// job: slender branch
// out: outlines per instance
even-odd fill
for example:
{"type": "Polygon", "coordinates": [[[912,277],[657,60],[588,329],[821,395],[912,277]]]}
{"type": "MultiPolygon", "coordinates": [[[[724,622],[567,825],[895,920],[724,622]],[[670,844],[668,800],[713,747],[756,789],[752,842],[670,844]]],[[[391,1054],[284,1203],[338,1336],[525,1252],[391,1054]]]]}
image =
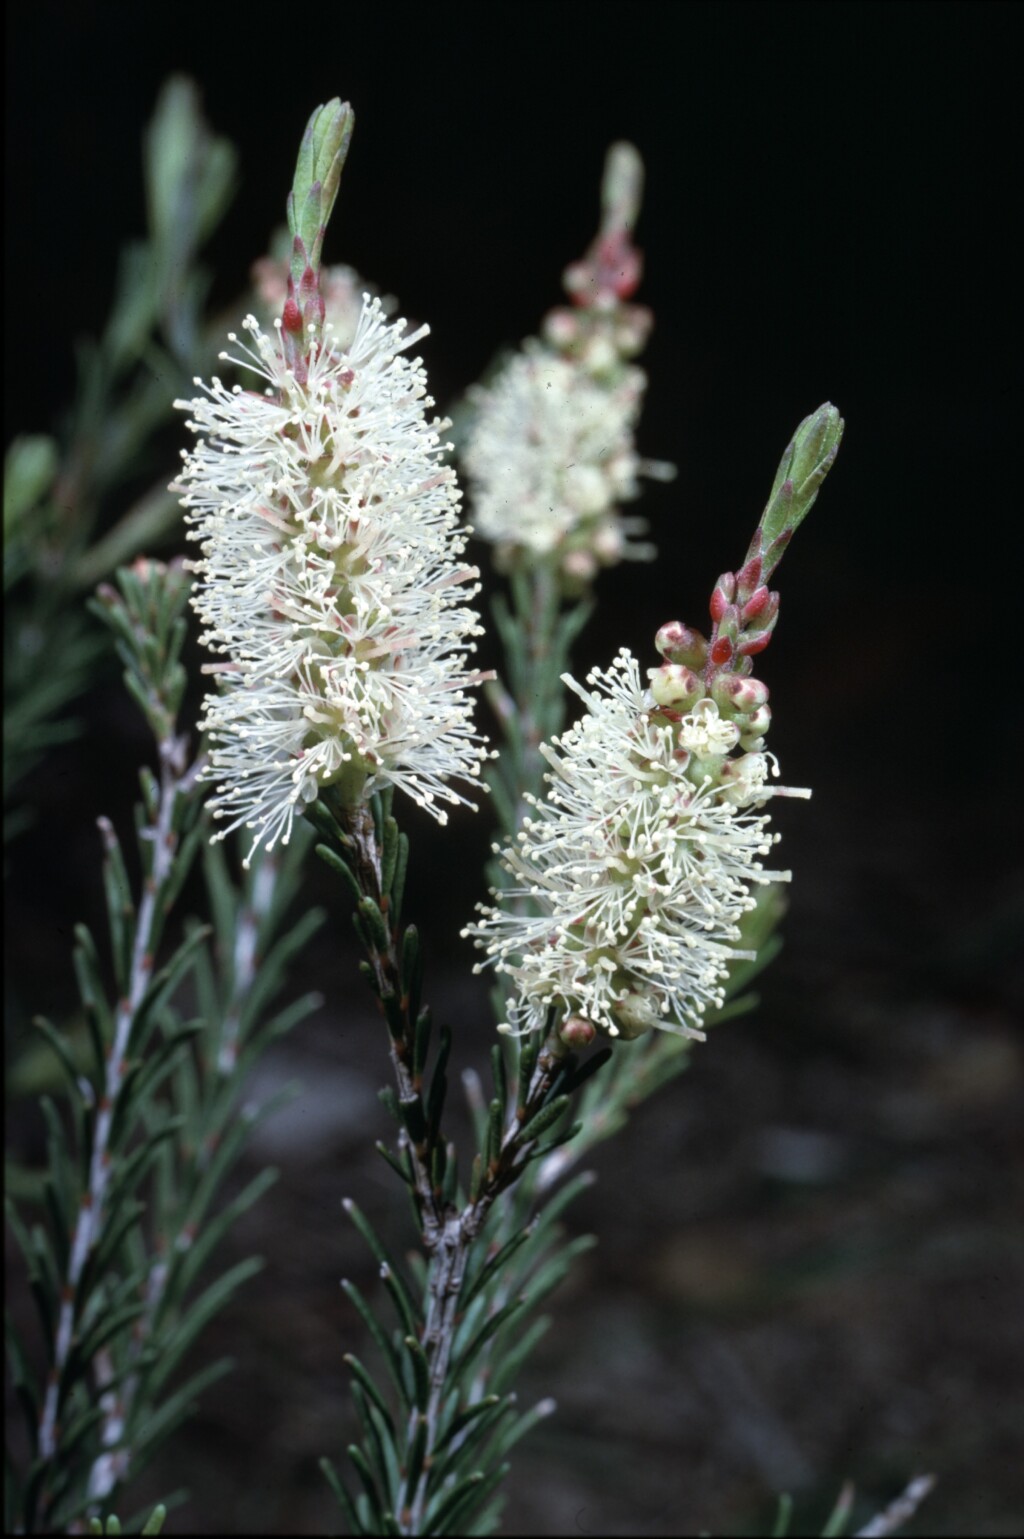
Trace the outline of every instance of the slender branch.
{"type": "MultiPolygon", "coordinates": [[[[393,998],[399,1011],[399,1031],[389,1031],[389,1048],[400,1104],[406,1111],[414,1107],[424,1112],[421,1091],[414,1081],[412,1069],[415,1024],[410,1017],[409,1000],[402,990],[398,935],[389,922],[389,900],[382,890],[381,858],[372,814],[364,803],[350,813],[349,828],[357,863],[356,877],[363,895],[371,900],[383,915],[387,929],[387,943],[383,949],[376,945],[369,947],[368,956],[379,998],[393,998]]],[[[409,1146],[426,1247],[431,1254],[437,1247],[445,1226],[444,1202],[434,1188],[430,1167],[431,1145],[425,1136],[419,1143],[410,1138],[409,1146]]],[[[425,1112],[421,1119],[425,1126],[425,1112]]]]}
{"type": "MultiPolygon", "coordinates": [[[[39,1423],[39,1451],[44,1460],[54,1457],[59,1437],[57,1418],[60,1383],[71,1349],[77,1304],[77,1291],[85,1265],[102,1229],[106,1195],[112,1172],[109,1147],[117,1098],[127,1070],[127,1051],[135,1018],[150,982],[154,963],[154,940],[162,919],[161,902],[163,889],[172,869],[178,841],[172,822],[177,799],[192,786],[199,766],[186,767],[187,738],[171,732],[160,743],[160,792],[156,816],[146,833],[153,843],[153,866],[140,905],[131,958],[128,991],[117,1006],[103,1092],[98,1109],[91,1150],[88,1185],[82,1197],[72,1239],[67,1277],[60,1307],[53,1360],[39,1423]]],[[[106,819],[99,822],[105,839],[112,838],[106,819]]]]}
{"type": "Polygon", "coordinates": [[[524,1167],[519,1158],[528,1151],[533,1141],[522,1142],[520,1131],[543,1103],[559,1065],[554,1053],[542,1051],[535,1069],[525,1107],[516,1112],[516,1125],[505,1133],[500,1152],[483,1181],[479,1195],[460,1212],[449,1217],[430,1258],[427,1291],[428,1304],[422,1344],[427,1359],[430,1388],[425,1412],[411,1412],[406,1443],[410,1447],[422,1414],[426,1421],[426,1440],[423,1464],[410,1505],[398,1516],[400,1531],[408,1536],[422,1533],[428,1492],[431,1457],[439,1439],[441,1410],[457,1325],[457,1309],[469,1252],[500,1192],[517,1179],[524,1167]]]}
{"type": "Polygon", "coordinates": [[[443,1404],[456,1329],[458,1303],[469,1253],[499,1195],[520,1178],[536,1137],[521,1136],[547,1101],[561,1066],[560,1044],[548,1044],[540,1051],[523,1104],[516,1107],[470,1201],[459,1209],[433,1180],[434,1151],[445,1147],[440,1127],[430,1123],[414,1066],[415,1026],[410,999],[402,988],[402,934],[391,920],[389,899],[383,887],[382,858],[372,811],[365,804],[344,810],[346,854],[359,891],[384,922],[383,927],[362,925],[372,979],[389,1024],[389,1046],[399,1102],[407,1126],[423,1128],[421,1138],[408,1137],[413,1186],[422,1225],[422,1238],[428,1261],[424,1322],[420,1344],[426,1359],[429,1385],[426,1406],[410,1410],[406,1439],[407,1450],[425,1430],[424,1463],[407,1488],[408,1500],[397,1516],[400,1532],[411,1535],[421,1533],[429,1494],[429,1470],[440,1435],[443,1404]]]}
{"type": "MultiPolygon", "coordinates": [[[[230,995],[222,1024],[215,1069],[221,1081],[229,1079],[237,1064],[239,1035],[243,1010],[258,973],[257,945],[260,929],[269,912],[275,892],[280,864],[273,853],[264,856],[256,870],[248,898],[240,905],[235,933],[230,995]]],[[[86,1485],[92,1502],[104,1501],[125,1476],[131,1461],[131,1447],[122,1441],[139,1386],[139,1373],[129,1372],[118,1393],[104,1389],[99,1400],[104,1413],[101,1430],[101,1452],[94,1461],[86,1485]]],[[[129,1359],[137,1363],[162,1303],[171,1269],[162,1243],[151,1263],[145,1287],[145,1313],[134,1323],[129,1359]]],[[[113,1366],[106,1351],[98,1356],[95,1369],[102,1388],[113,1376],[113,1366]]],[[[192,1235],[181,1229],[172,1244],[180,1252],[191,1247],[192,1235]]],[[[199,1152],[200,1167],[209,1160],[205,1142],[199,1152]]]]}

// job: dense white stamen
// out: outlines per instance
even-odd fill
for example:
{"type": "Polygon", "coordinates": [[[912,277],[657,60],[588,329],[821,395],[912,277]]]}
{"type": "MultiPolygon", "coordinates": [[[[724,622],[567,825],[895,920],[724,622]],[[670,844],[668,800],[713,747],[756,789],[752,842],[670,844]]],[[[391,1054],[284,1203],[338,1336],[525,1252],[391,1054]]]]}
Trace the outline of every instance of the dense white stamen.
{"type": "Polygon", "coordinates": [[[481,629],[469,602],[478,591],[477,570],[459,561],[466,538],[457,528],[459,494],[452,471],[439,465],[441,423],[428,423],[424,368],[401,353],[426,330],[404,337],[405,322],[387,323],[380,302],[367,297],[350,347],[334,346],[330,326],[301,386],[285,363],[280,333],[268,339],[251,315],[244,324],[252,346],[233,338],[235,363],[267,380],[270,394],[227,388],[216,377],[194,401],[178,401],[198,439],[176,484],[202,556],[192,564],[200,578],[192,601],[204,625],[203,642],[229,661],[214,665],[222,688],[206,700],[204,726],[210,735],[214,815],[255,830],[254,845],[288,839],[294,816],[327,785],[346,775],[362,795],[391,782],[444,821],[438,802],[464,802],[449,780],[477,785],[485,749],[473,726],[471,697],[464,690],[482,678],[463,666],[481,629]]]}
{"type": "Polygon", "coordinates": [[[612,1035],[632,1035],[651,1026],[690,1036],[707,1008],[721,1005],[729,963],[752,955],[738,947],[741,918],[754,907],[753,887],[789,879],[789,872],[766,870],[760,860],[776,841],[760,808],[774,790],[766,786],[767,754],[725,757],[739,735],[708,698],[683,719],[661,716],[640,679],[636,659],[623,650],[609,669],[591,672],[587,689],[567,676],[565,681],[584,702],[587,713],[544,753],[552,769],[546,801],[527,798],[535,810],[501,860],[516,884],[501,895],[505,907],[481,907],[482,920],[466,928],[499,972],[508,974],[516,985],[507,1028],[518,1032],[541,1028],[552,1005],[564,1016],[581,1016],[612,1035]]]}
{"type": "Polygon", "coordinates": [[[648,558],[654,554],[651,545],[630,543],[628,535],[645,527],[640,520],[623,520],[616,514],[616,504],[636,498],[645,465],[637,455],[633,440],[646,380],[642,369],[625,365],[614,382],[596,381],[580,361],[566,359],[535,342],[511,359],[490,387],[475,389],[471,398],[478,410],[463,460],[469,477],[478,534],[509,551],[518,548],[543,556],[556,551],[571,558],[607,565],[627,557],[648,558]]]}

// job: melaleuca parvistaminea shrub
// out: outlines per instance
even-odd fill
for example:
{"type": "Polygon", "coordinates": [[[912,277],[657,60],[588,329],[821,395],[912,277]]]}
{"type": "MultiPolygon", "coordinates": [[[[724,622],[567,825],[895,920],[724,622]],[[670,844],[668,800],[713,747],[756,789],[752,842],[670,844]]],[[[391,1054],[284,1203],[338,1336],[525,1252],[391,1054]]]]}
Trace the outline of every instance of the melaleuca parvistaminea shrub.
{"type": "Polygon", "coordinates": [[[454,472],[440,463],[442,421],[431,421],[422,362],[403,355],[425,332],[405,336],[405,322],[388,323],[379,300],[366,298],[351,346],[335,346],[329,321],[301,370],[293,367],[282,331],[268,338],[251,316],[245,323],[253,344],[222,356],[264,378],[262,395],[215,379],[193,401],[179,401],[198,440],[177,482],[193,537],[202,545],[193,603],[206,629],[202,640],[223,660],[209,666],[220,686],[206,701],[204,726],[210,737],[214,816],[255,830],[255,844],[287,840],[294,816],[331,784],[349,801],[363,800],[374,788],[392,783],[444,821],[439,803],[465,801],[449,782],[458,779],[475,786],[485,750],[474,726],[469,688],[482,678],[465,664],[481,628],[470,602],[478,590],[476,569],[463,563],[454,472]]]}

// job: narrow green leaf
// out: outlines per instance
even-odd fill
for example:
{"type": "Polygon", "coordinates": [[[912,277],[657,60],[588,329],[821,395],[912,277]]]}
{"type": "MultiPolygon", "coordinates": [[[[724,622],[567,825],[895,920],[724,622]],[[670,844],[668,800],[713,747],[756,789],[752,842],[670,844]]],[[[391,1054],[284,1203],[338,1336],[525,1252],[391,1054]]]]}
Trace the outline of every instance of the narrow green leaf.
{"type": "Polygon", "coordinates": [[[79,1311],[114,1262],[129,1231],[139,1220],[146,1207],[146,1203],[127,1198],[119,1207],[119,1218],[113,1224],[108,1213],[98,1240],[88,1254],[78,1285],[76,1300],[79,1311]]]}
{"type": "Polygon", "coordinates": [[[487,1139],[484,1155],[485,1163],[489,1168],[497,1161],[501,1153],[504,1134],[504,1109],[500,1101],[493,1099],[489,1105],[487,1139]]]}
{"type": "Polygon", "coordinates": [[[358,1287],[347,1279],[343,1279],[340,1286],[357,1309],[381,1356],[403,1403],[408,1407],[410,1403],[409,1395],[400,1370],[398,1355],[396,1351],[358,1287]]]}
{"type": "Polygon", "coordinates": [[[431,1467],[431,1484],[434,1489],[440,1489],[453,1477],[458,1478],[461,1470],[476,1463],[494,1463],[491,1446],[484,1451],[483,1446],[498,1425],[511,1412],[515,1396],[500,1397],[488,1396],[486,1401],[480,1402],[481,1414],[466,1425],[460,1435],[447,1443],[442,1457],[435,1449],[435,1460],[431,1467]]]}
{"type": "Polygon", "coordinates": [[[570,1103],[570,1095],[560,1095],[541,1108],[518,1132],[517,1143],[521,1146],[535,1139],[554,1124],[563,1115],[570,1103]]]}
{"type": "Polygon", "coordinates": [[[500,1246],[475,1276],[471,1276],[467,1270],[464,1287],[459,1303],[460,1311],[465,1312],[473,1301],[495,1280],[500,1278],[505,1272],[515,1252],[532,1237],[535,1225],[531,1224],[515,1233],[507,1242],[500,1246]]]}
{"type": "Polygon", "coordinates": [[[505,1064],[501,1043],[495,1043],[491,1049],[491,1068],[496,1097],[500,1101],[503,1108],[507,1107],[508,1101],[508,1089],[505,1064]]]}
{"type": "Polygon", "coordinates": [[[780,1493],[778,1500],[778,1508],[770,1539],[785,1539],[789,1532],[793,1506],[792,1497],[787,1493],[780,1493]]]}
{"type": "Polygon", "coordinates": [[[59,1456],[62,1464],[69,1469],[73,1468],[74,1455],[79,1446],[102,1421],[105,1413],[101,1406],[91,1406],[76,1418],[72,1417],[61,1431],[59,1456]]]}
{"type": "Polygon", "coordinates": [[[84,1076],[76,1061],[71,1047],[65,1035],[60,1032],[44,1017],[38,1016],[32,1020],[33,1027],[39,1031],[55,1054],[68,1081],[70,1093],[73,1099],[82,1100],[82,1090],[79,1082],[84,1076]]]}
{"type": "Polygon", "coordinates": [[[522,1366],[550,1327],[550,1316],[543,1316],[533,1322],[513,1344],[504,1343],[502,1352],[490,1365],[489,1387],[494,1393],[503,1394],[517,1381],[522,1366]]]}
{"type": "Polygon", "coordinates": [[[132,1473],[136,1473],[136,1462],[151,1455],[159,1444],[165,1440],[188,1415],[194,1412],[200,1394],[218,1380],[232,1371],[235,1365],[232,1359],[224,1358],[200,1370],[155,1411],[151,1411],[144,1419],[140,1418],[134,1433],[132,1473]]]}
{"type": "Polygon", "coordinates": [[[357,902],[361,899],[362,893],[357,878],[347,863],[336,851],[326,844],[318,843],[315,847],[315,853],[343,881],[352,898],[357,902]]]}
{"type": "Polygon", "coordinates": [[[453,1035],[450,1027],[445,1025],[441,1028],[438,1052],[427,1098],[427,1120],[429,1141],[434,1142],[438,1135],[447,1089],[447,1078],[446,1073],[452,1045],[453,1035]]]}
{"type": "Polygon", "coordinates": [[[407,1448],[405,1464],[405,1490],[404,1501],[407,1506],[412,1500],[422,1471],[427,1442],[428,1420],[426,1416],[421,1414],[415,1420],[415,1428],[411,1442],[407,1448]]]}
{"type": "Polygon", "coordinates": [[[407,1333],[415,1335],[418,1326],[417,1309],[399,1270],[371,1225],[355,1202],[347,1198],[342,1200],[342,1205],[379,1264],[382,1276],[394,1301],[398,1313],[407,1333]]]}
{"type": "Polygon", "coordinates": [[[391,1168],[407,1186],[411,1184],[411,1177],[409,1172],[398,1157],[393,1154],[382,1141],[378,1140],[374,1146],[377,1151],[391,1168]]]}
{"type": "Polygon", "coordinates": [[[185,1354],[206,1326],[232,1299],[241,1286],[263,1269],[265,1263],[261,1257],[250,1257],[239,1262],[211,1284],[198,1298],[189,1302],[181,1320],[170,1333],[164,1335],[159,1363],[147,1381],[150,1396],[156,1396],[185,1354]]]}
{"type": "Polygon", "coordinates": [[[320,1468],[328,1482],[343,1512],[347,1526],[353,1535],[360,1535],[363,1531],[356,1514],[356,1510],[350,1494],[342,1479],[338,1474],[330,1459],[322,1456],[318,1462],[320,1468]]]}
{"type": "Polygon", "coordinates": [[[540,1402],[500,1430],[487,1452],[490,1460],[501,1458],[542,1420],[553,1414],[556,1408],[555,1402],[549,1398],[540,1402]]]}
{"type": "Polygon", "coordinates": [[[74,931],[77,943],[73,954],[73,958],[80,995],[87,1010],[93,1013],[101,1047],[98,1056],[100,1064],[105,1063],[106,1049],[113,1038],[113,1020],[102,979],[100,964],[94,941],[88,929],[83,925],[77,925],[74,931]]]}
{"type": "Polygon", "coordinates": [[[403,993],[408,1001],[407,1012],[410,1019],[416,1020],[420,1012],[420,997],[422,973],[418,928],[414,925],[409,925],[402,936],[401,968],[401,984],[403,993]]]}
{"type": "Polygon", "coordinates": [[[432,1016],[429,1006],[424,1006],[415,1017],[415,1031],[413,1049],[413,1074],[415,1080],[420,1080],[423,1074],[428,1053],[432,1026],[432,1016]]]}
{"type": "Polygon", "coordinates": [[[565,1088],[566,1092],[570,1094],[575,1093],[579,1090],[612,1059],[614,1050],[610,1047],[605,1047],[593,1054],[578,1067],[574,1071],[567,1081],[565,1088]]]}
{"type": "Polygon", "coordinates": [[[146,990],[134,1015],[127,1049],[131,1055],[140,1051],[149,1018],[156,1015],[191,963],[193,953],[201,946],[210,932],[208,925],[197,929],[181,943],[166,964],[155,974],[146,990]]]}
{"type": "Polygon", "coordinates": [[[577,1136],[584,1126],[584,1122],[580,1120],[571,1124],[568,1129],[543,1145],[539,1145],[527,1152],[523,1161],[524,1165],[534,1160],[541,1159],[577,1136]]]}
{"type": "Polygon", "coordinates": [[[399,841],[399,829],[395,818],[389,815],[384,818],[383,832],[384,836],[381,854],[381,890],[384,895],[390,897],[397,862],[399,841]]]}
{"type": "Polygon", "coordinates": [[[499,1333],[514,1318],[520,1314],[528,1302],[526,1298],[520,1297],[512,1300],[490,1316],[468,1345],[459,1355],[458,1360],[453,1367],[453,1377],[460,1377],[465,1373],[484,1345],[499,1333]]]}
{"type": "Polygon", "coordinates": [[[383,1528],[383,1504],[367,1459],[358,1445],[353,1444],[348,1447],[347,1451],[362,1484],[371,1509],[375,1525],[371,1532],[380,1533],[383,1528]]]}
{"type": "Polygon", "coordinates": [[[526,1106],[529,1089],[541,1046],[541,1032],[533,1032],[521,1039],[520,1048],[519,1079],[519,1106],[526,1106]]]}
{"type": "Polygon", "coordinates": [[[425,1410],[429,1397],[429,1370],[425,1353],[419,1341],[411,1334],[403,1338],[407,1357],[412,1366],[415,1390],[415,1401],[419,1410],[425,1410]]]}
{"type": "Polygon", "coordinates": [[[72,1342],[72,1350],[76,1353],[83,1372],[107,1343],[122,1332],[136,1320],[146,1313],[147,1306],[144,1301],[130,1304],[112,1312],[105,1311],[101,1313],[97,1322],[81,1342],[72,1342]]]}
{"type": "Polygon", "coordinates": [[[457,1439],[461,1439],[462,1434],[468,1429],[470,1425],[486,1412],[500,1403],[501,1396],[490,1394],[461,1411],[454,1416],[441,1435],[436,1446],[435,1454],[457,1439]]]}
{"type": "Polygon", "coordinates": [[[426,1119],[422,1099],[415,1094],[407,1099],[400,1099],[398,1104],[401,1117],[414,1146],[418,1147],[423,1143],[426,1137],[427,1129],[426,1119]]]}
{"type": "Polygon", "coordinates": [[[108,920],[117,989],[123,995],[127,993],[135,924],[135,910],[131,895],[131,889],[120,843],[109,819],[101,818],[99,822],[104,844],[103,876],[108,920]]]}
{"type": "Polygon", "coordinates": [[[409,857],[409,843],[407,835],[400,831],[397,846],[395,868],[391,888],[391,922],[397,927],[400,922],[409,857]]]}
{"type": "Polygon", "coordinates": [[[430,1535],[443,1535],[456,1533],[468,1514],[506,1475],[509,1467],[504,1465],[490,1475],[477,1471],[456,1484],[428,1514],[426,1522],[425,1532],[430,1535]]]}
{"type": "Polygon", "coordinates": [[[278,1170],[269,1166],[257,1174],[229,1204],[205,1222],[188,1250],[184,1254],[175,1246],[175,1256],[183,1256],[177,1268],[173,1266],[168,1282],[169,1293],[183,1296],[200,1275],[206,1263],[224,1236],[242,1214],[252,1207],[278,1179],[278,1170]]]}
{"type": "Polygon", "coordinates": [[[376,1407],[385,1424],[392,1439],[396,1436],[393,1418],[381,1392],[362,1362],[351,1353],[346,1353],[343,1359],[353,1376],[361,1385],[366,1394],[376,1407]]]}
{"type": "Polygon", "coordinates": [[[393,1450],[390,1445],[390,1439],[385,1438],[382,1424],[374,1419],[373,1410],[359,1382],[353,1382],[349,1387],[363,1429],[364,1446],[370,1454],[376,1467],[376,1476],[385,1499],[391,1492],[390,1468],[396,1468],[393,1450]]]}

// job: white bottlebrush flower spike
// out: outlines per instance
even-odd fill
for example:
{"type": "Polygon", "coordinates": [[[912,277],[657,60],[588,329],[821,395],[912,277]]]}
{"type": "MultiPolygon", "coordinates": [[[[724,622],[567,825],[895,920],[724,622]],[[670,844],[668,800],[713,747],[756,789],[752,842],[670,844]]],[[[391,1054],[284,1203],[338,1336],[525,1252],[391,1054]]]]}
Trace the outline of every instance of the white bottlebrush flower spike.
{"type": "Polygon", "coordinates": [[[380,302],[367,297],[351,347],[337,348],[328,325],[322,350],[313,349],[306,382],[299,383],[284,361],[281,335],[267,337],[250,315],[251,348],[230,334],[238,355],[220,355],[265,379],[262,395],[214,379],[194,401],[179,401],[198,440],[176,484],[202,552],[193,603],[206,628],[203,639],[223,660],[209,666],[221,688],[206,701],[204,726],[210,735],[214,815],[256,830],[254,845],[288,839],[294,816],[327,785],[338,784],[351,802],[390,782],[445,821],[438,803],[465,800],[448,782],[457,778],[476,786],[485,749],[474,729],[468,688],[482,679],[464,666],[481,627],[469,602],[478,590],[476,569],[457,560],[464,547],[453,471],[439,464],[441,423],[425,419],[430,400],[421,361],[402,354],[425,333],[404,336],[405,322],[387,323],[380,302]]]}
{"type": "Polygon", "coordinates": [[[644,530],[644,521],[620,518],[616,506],[639,495],[638,476],[660,470],[637,457],[633,438],[646,378],[636,366],[618,366],[614,380],[596,378],[583,359],[562,357],[537,343],[513,357],[489,387],[479,387],[470,394],[476,413],[463,461],[470,479],[476,531],[507,554],[519,549],[541,557],[557,552],[568,575],[590,576],[598,564],[610,565],[625,557],[647,558],[654,554],[651,545],[629,543],[629,535],[644,530]],[[579,562],[587,563],[588,570],[573,571],[579,562]]]}
{"type": "Polygon", "coordinates": [[[634,1036],[652,1026],[699,1038],[694,1022],[723,1000],[722,982],[732,961],[752,955],[737,948],[740,918],[755,904],[752,887],[789,878],[789,873],[766,869],[763,860],[777,840],[760,808],[775,791],[765,784],[772,756],[762,752],[727,759],[739,735],[711,698],[701,699],[687,716],[660,710],[641,683],[636,659],[623,650],[609,669],[588,676],[589,691],[565,675],[565,681],[586,704],[586,714],[544,753],[552,769],[547,800],[530,800],[536,811],[502,859],[515,884],[501,895],[506,908],[483,907],[482,920],[466,930],[516,986],[506,1030],[540,1029],[553,1006],[562,1018],[580,1015],[611,1035],[634,1036]]]}

